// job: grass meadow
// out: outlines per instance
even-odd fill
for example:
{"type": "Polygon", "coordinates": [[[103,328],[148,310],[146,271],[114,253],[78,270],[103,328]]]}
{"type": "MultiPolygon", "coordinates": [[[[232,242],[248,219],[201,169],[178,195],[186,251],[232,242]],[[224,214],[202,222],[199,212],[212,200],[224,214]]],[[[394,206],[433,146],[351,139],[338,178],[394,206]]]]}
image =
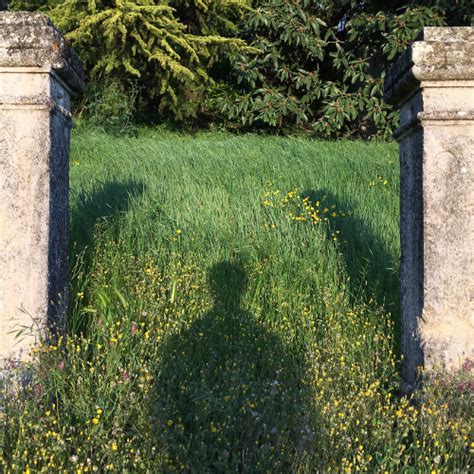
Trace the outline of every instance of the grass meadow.
{"type": "Polygon", "coordinates": [[[119,138],[80,128],[73,133],[70,177],[71,273],[68,336],[35,348],[26,381],[3,384],[4,432],[0,457],[4,472],[243,472],[466,472],[473,468],[469,455],[472,448],[470,395],[472,387],[466,380],[432,382],[414,399],[399,396],[397,341],[399,246],[399,184],[398,149],[394,143],[325,142],[306,139],[204,133],[193,136],[142,129],[137,138],[119,138]]]}

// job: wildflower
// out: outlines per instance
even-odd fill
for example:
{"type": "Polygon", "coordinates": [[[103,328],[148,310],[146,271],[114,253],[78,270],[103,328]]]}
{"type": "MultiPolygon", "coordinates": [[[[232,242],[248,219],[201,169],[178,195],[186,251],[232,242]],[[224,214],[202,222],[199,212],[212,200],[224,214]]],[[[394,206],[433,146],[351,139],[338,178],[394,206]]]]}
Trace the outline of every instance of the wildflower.
{"type": "Polygon", "coordinates": [[[61,360],[58,365],[59,370],[62,371],[63,371],[65,367],[65,363],[64,360],[61,360]]]}
{"type": "Polygon", "coordinates": [[[113,451],[117,451],[118,448],[116,443],[114,441],[111,446],[111,450],[113,451]]]}
{"type": "Polygon", "coordinates": [[[92,424],[97,425],[99,424],[99,418],[96,417],[92,419],[92,424]]]}

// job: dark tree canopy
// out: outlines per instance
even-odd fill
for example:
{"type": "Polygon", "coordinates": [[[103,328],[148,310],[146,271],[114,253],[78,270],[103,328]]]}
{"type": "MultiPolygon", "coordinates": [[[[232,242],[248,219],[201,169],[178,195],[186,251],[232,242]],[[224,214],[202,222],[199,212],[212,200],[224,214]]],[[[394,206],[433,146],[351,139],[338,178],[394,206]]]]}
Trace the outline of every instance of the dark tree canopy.
{"type": "Polygon", "coordinates": [[[237,85],[227,96],[221,109],[229,118],[242,126],[249,125],[278,130],[299,130],[327,137],[389,135],[396,121],[396,114],[383,101],[383,83],[384,73],[396,55],[404,51],[423,26],[469,25],[472,8],[469,0],[420,0],[414,1],[400,0],[388,2],[381,0],[322,0],[317,2],[309,0],[255,0],[253,11],[249,12],[242,24],[241,36],[262,52],[256,55],[240,54],[234,56],[232,77],[237,85]]]}

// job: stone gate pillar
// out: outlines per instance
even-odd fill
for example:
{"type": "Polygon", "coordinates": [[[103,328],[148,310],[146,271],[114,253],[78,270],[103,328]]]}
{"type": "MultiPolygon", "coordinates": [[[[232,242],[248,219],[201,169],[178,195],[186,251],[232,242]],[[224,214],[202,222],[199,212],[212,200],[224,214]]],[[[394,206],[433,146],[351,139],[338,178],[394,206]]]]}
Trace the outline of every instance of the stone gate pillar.
{"type": "Polygon", "coordinates": [[[402,372],[408,391],[416,385],[418,367],[425,366],[428,371],[438,368],[449,371],[459,368],[466,359],[474,359],[474,268],[473,264],[474,230],[474,27],[430,27],[424,28],[417,39],[392,67],[385,80],[385,100],[400,108],[400,127],[394,134],[400,145],[401,281],[401,350],[404,358],[402,372]]]}
{"type": "Polygon", "coordinates": [[[81,64],[76,54],[44,15],[37,13],[16,13],[0,12],[0,359],[25,352],[41,331],[49,323],[60,329],[64,326],[67,280],[68,195],[68,169],[71,119],[70,110],[70,95],[83,91],[83,74],[81,64]],[[23,334],[19,339],[16,334],[23,328],[23,334]]]}

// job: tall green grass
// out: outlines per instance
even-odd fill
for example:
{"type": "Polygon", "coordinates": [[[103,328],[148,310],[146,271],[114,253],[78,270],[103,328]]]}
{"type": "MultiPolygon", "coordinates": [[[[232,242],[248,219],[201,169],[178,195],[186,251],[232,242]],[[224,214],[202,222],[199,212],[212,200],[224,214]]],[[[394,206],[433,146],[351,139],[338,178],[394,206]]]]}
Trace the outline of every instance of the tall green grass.
{"type": "Polygon", "coordinates": [[[396,332],[398,313],[398,165],[396,145],[384,143],[319,142],[306,139],[232,135],[213,133],[188,136],[142,130],[137,138],[118,138],[81,129],[73,134],[71,165],[71,285],[68,338],[37,348],[32,364],[33,380],[25,389],[14,388],[5,406],[6,433],[1,461],[8,471],[233,472],[413,471],[420,472],[463,470],[468,467],[469,388],[429,386],[418,405],[398,395],[396,332]]]}
{"type": "Polygon", "coordinates": [[[278,285],[293,281],[297,290],[300,280],[292,277],[292,273],[306,270],[318,273],[322,281],[328,282],[343,278],[346,273],[351,279],[351,289],[357,293],[362,283],[369,282],[366,294],[375,292],[379,302],[391,310],[397,310],[398,292],[397,270],[399,254],[398,231],[398,171],[396,146],[379,143],[343,142],[317,142],[301,139],[248,136],[237,137],[221,134],[190,136],[144,134],[140,139],[119,139],[97,134],[87,133],[74,136],[71,181],[72,240],[76,252],[87,246],[90,253],[93,245],[93,225],[110,224],[105,233],[121,240],[121,249],[133,253],[152,252],[163,265],[177,246],[173,240],[177,228],[183,231],[179,244],[180,255],[198,257],[205,266],[239,254],[256,261],[266,254],[279,256],[267,270],[267,276],[278,285]],[[290,221],[279,222],[276,232],[268,232],[264,226],[267,216],[262,204],[264,193],[270,188],[284,193],[297,187],[302,195],[308,195],[314,200],[326,195],[328,204],[336,204],[338,209],[350,211],[351,216],[339,222],[342,241],[335,247],[316,234],[311,226],[296,226],[290,221]],[[380,180],[378,176],[383,176],[387,184],[380,180]]]}

